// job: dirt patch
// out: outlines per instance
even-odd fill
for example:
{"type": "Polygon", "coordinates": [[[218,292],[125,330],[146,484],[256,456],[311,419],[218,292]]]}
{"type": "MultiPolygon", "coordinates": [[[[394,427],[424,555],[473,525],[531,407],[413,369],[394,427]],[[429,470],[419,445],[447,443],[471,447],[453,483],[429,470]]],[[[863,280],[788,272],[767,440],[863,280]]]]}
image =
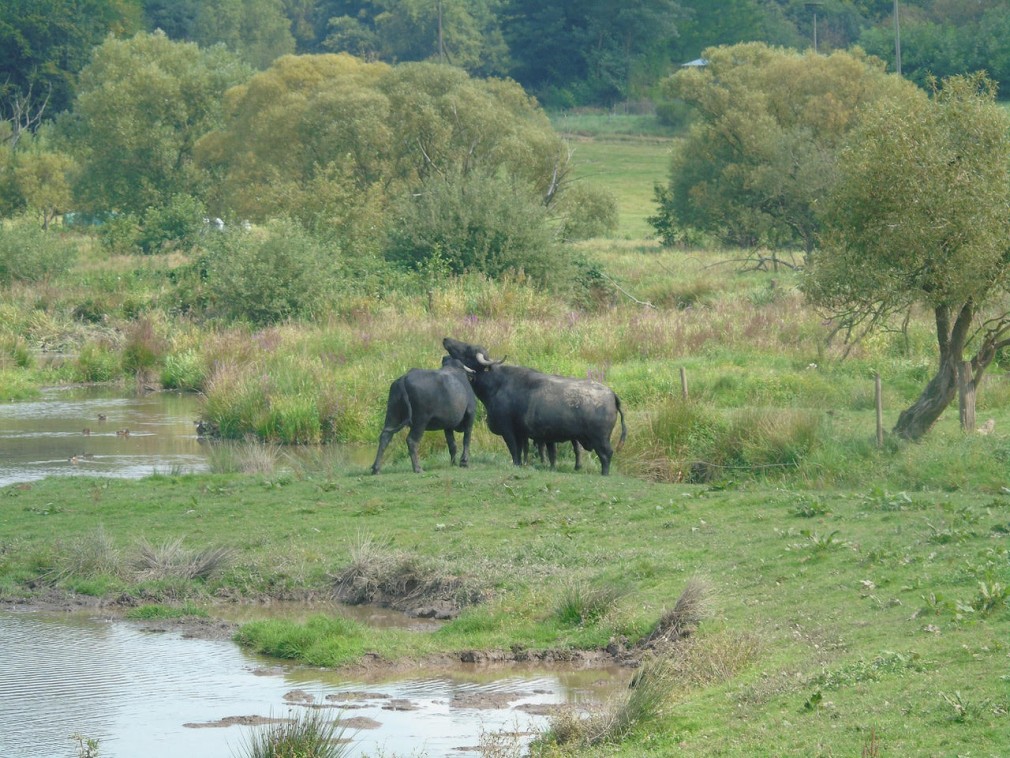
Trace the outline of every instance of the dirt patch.
{"type": "Polygon", "coordinates": [[[217,721],[207,722],[185,723],[182,727],[189,728],[224,728],[237,725],[244,726],[257,726],[269,724],[284,723],[292,723],[292,719],[274,718],[266,717],[255,715],[248,715],[246,716],[233,716],[225,717],[217,721]]]}

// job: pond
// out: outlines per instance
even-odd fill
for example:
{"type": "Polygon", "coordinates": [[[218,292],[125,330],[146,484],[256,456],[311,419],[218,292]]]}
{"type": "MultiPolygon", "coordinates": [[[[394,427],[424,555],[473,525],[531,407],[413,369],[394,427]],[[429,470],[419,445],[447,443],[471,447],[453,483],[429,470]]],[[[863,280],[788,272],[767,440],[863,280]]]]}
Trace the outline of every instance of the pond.
{"type": "Polygon", "coordinates": [[[24,758],[76,757],[75,733],[98,741],[102,758],[221,758],[243,756],[262,719],[288,718],[318,707],[348,725],[342,736],[352,739],[349,756],[477,756],[482,734],[503,734],[503,744],[525,744],[546,725],[549,711],[565,702],[586,707],[625,686],[629,675],[622,670],[541,669],[458,665],[449,670],[420,670],[392,681],[379,678],[348,679],[333,671],[289,666],[247,653],[228,640],[187,639],[174,631],[152,631],[149,625],[64,613],[0,611],[0,755],[24,758]]]}
{"type": "Polygon", "coordinates": [[[201,471],[208,467],[207,447],[197,436],[195,422],[199,415],[199,401],[197,395],[171,392],[125,395],[119,390],[96,387],[47,388],[39,400],[0,404],[0,486],[52,476],[80,475],[137,478],[156,473],[201,471]]]}

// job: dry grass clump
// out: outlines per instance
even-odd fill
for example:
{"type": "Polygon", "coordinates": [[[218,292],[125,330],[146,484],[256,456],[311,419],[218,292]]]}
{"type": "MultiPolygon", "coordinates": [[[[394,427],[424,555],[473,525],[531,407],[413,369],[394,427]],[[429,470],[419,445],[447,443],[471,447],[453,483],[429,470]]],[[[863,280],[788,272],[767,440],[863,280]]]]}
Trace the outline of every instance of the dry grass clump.
{"type": "Polygon", "coordinates": [[[644,649],[652,649],[665,645],[675,644],[691,635],[700,623],[711,615],[712,607],[712,590],[710,581],[700,577],[692,577],[687,582],[674,607],[662,615],[653,630],[639,645],[644,649]]]}
{"type": "Polygon", "coordinates": [[[256,441],[234,443],[226,441],[221,441],[213,444],[210,448],[209,460],[210,470],[216,473],[235,473],[269,475],[274,473],[281,458],[281,448],[278,444],[261,443],[256,441]]]}
{"type": "Polygon", "coordinates": [[[138,580],[154,580],[177,579],[191,580],[198,579],[207,579],[229,566],[233,555],[230,549],[221,547],[195,551],[184,548],[182,538],[153,545],[143,539],[138,546],[138,554],[132,563],[138,580]]]}
{"type": "Polygon", "coordinates": [[[334,580],[335,595],[343,602],[354,604],[369,603],[397,608],[404,608],[418,604],[448,604],[454,609],[479,602],[484,594],[480,588],[452,573],[442,563],[392,549],[388,542],[360,535],[356,543],[352,546],[350,563],[334,580]]]}
{"type": "Polygon", "coordinates": [[[621,741],[632,729],[661,717],[671,700],[678,683],[672,673],[669,662],[666,658],[655,656],[642,663],[626,693],[614,699],[599,711],[587,714],[571,709],[564,709],[551,718],[549,729],[542,740],[546,743],[574,746],[590,746],[621,741]]]}
{"type": "Polygon", "coordinates": [[[52,568],[45,575],[47,580],[54,583],[70,578],[90,579],[102,576],[115,577],[121,575],[123,567],[122,556],[113,539],[100,524],[94,531],[57,546],[52,568]]]}

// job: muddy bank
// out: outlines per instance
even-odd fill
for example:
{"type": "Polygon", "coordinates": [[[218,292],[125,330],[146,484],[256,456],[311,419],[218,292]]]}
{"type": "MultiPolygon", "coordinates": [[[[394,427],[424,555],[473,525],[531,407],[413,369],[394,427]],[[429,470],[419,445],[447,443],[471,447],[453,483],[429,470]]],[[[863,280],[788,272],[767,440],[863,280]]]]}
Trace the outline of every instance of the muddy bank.
{"type": "MultiPolygon", "coordinates": [[[[639,664],[644,651],[642,646],[630,645],[625,638],[612,640],[605,649],[586,650],[566,649],[531,650],[517,645],[509,649],[478,650],[472,649],[393,661],[384,658],[375,653],[366,653],[356,662],[340,668],[349,673],[373,673],[379,670],[391,672],[454,666],[461,664],[483,665],[538,664],[587,668],[618,666],[633,667],[639,664]]],[[[83,613],[128,623],[151,633],[174,632],[185,638],[209,640],[231,640],[242,624],[214,617],[215,609],[228,609],[228,603],[218,603],[208,608],[209,617],[190,616],[163,619],[141,620],[126,618],[127,612],[149,601],[130,596],[103,598],[53,591],[28,599],[0,599],[0,609],[18,612],[37,611],[83,613]]],[[[269,608],[270,602],[258,606],[254,603],[242,603],[254,616],[256,607],[269,608]]]]}

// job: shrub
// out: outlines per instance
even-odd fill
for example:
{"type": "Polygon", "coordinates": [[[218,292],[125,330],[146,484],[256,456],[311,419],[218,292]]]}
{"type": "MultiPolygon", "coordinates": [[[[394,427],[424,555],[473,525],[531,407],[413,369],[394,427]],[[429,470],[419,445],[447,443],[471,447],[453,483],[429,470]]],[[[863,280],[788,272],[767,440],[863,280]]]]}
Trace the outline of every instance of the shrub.
{"type": "Polygon", "coordinates": [[[78,356],[76,364],[77,377],[80,381],[89,382],[109,382],[118,375],[120,364],[118,357],[107,344],[88,343],[81,350],[78,356]]]}
{"type": "Polygon", "coordinates": [[[132,213],[112,215],[102,221],[98,231],[103,245],[109,252],[117,254],[132,254],[137,252],[140,248],[139,242],[141,231],[140,219],[132,213]]]}
{"type": "Polygon", "coordinates": [[[566,188],[559,201],[557,210],[561,217],[561,237],[568,242],[606,236],[616,231],[618,224],[618,209],[615,197],[609,192],[600,188],[582,183],[575,183],[566,188]]]}
{"type": "Polygon", "coordinates": [[[157,334],[151,321],[147,319],[141,319],[130,326],[122,354],[122,364],[124,372],[128,374],[137,374],[148,371],[157,367],[166,348],[164,340],[157,334]]]}
{"type": "Polygon", "coordinates": [[[310,318],[322,310],[335,284],[337,265],[334,254],[294,222],[282,220],[273,223],[260,233],[232,230],[208,238],[208,250],[205,264],[208,307],[218,315],[259,325],[276,323],[289,319],[310,318]]]}
{"type": "Polygon", "coordinates": [[[204,224],[205,208],[201,201],[189,195],[175,195],[165,205],[149,208],[145,211],[136,241],[137,246],[145,254],[153,254],[172,248],[186,249],[194,245],[205,228],[204,224]]]}
{"type": "Polygon", "coordinates": [[[424,269],[431,259],[440,258],[452,274],[474,272],[497,278],[521,272],[538,283],[555,285],[569,280],[568,263],[551,230],[546,209],[530,192],[503,178],[475,174],[448,180],[437,176],[429,179],[414,193],[402,199],[394,212],[386,249],[386,258],[406,268],[424,269]]]}
{"type": "Polygon", "coordinates": [[[63,239],[55,233],[43,230],[36,222],[23,218],[0,226],[0,284],[10,284],[14,282],[39,282],[64,273],[70,268],[77,256],[76,245],[63,239]]]}

